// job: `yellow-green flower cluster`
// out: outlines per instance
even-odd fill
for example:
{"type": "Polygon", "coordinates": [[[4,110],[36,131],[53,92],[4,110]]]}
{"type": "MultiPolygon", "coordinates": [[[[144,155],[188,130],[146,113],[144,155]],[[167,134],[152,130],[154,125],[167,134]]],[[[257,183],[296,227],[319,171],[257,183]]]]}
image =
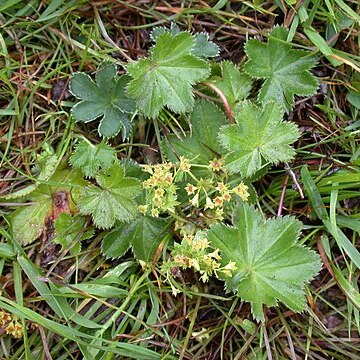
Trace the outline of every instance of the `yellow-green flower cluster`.
{"type": "Polygon", "coordinates": [[[185,235],[182,240],[181,244],[175,244],[174,250],[171,252],[172,257],[165,266],[166,269],[176,268],[186,269],[190,267],[201,274],[200,280],[207,282],[210,276],[214,275],[217,277],[220,272],[228,276],[232,276],[232,272],[237,269],[234,262],[230,262],[224,267],[221,266],[221,257],[218,249],[213,250],[203,231],[199,231],[195,236],[191,235],[185,235]]]}
{"type": "Polygon", "coordinates": [[[6,334],[11,335],[15,338],[21,338],[23,335],[23,327],[18,321],[17,317],[15,316],[12,317],[10,314],[0,310],[0,325],[1,327],[5,327],[6,334]]]}
{"type": "Polygon", "coordinates": [[[175,182],[176,168],[169,162],[162,163],[164,164],[149,165],[143,166],[143,171],[150,173],[151,177],[143,182],[143,187],[148,190],[147,197],[148,204],[139,206],[138,210],[145,214],[150,210],[150,214],[155,217],[158,217],[160,213],[168,211],[175,212],[175,207],[179,204],[177,201],[177,189],[175,182]]]}
{"type": "Polygon", "coordinates": [[[188,183],[185,189],[190,198],[190,204],[195,207],[200,207],[200,199],[203,192],[205,199],[205,204],[202,204],[205,210],[208,209],[217,209],[218,213],[222,215],[222,212],[224,204],[230,202],[233,194],[238,195],[242,201],[247,202],[249,195],[248,190],[248,186],[241,182],[236,186],[230,189],[229,186],[223,182],[217,182],[215,186],[211,180],[201,178],[195,185],[188,183]],[[211,191],[212,193],[212,197],[208,196],[211,191]]]}
{"type": "Polygon", "coordinates": [[[189,197],[189,203],[184,203],[183,209],[190,209],[189,204],[196,210],[200,210],[199,214],[203,217],[203,224],[210,225],[215,222],[222,221],[224,218],[225,205],[231,201],[235,195],[239,196],[242,201],[247,201],[249,196],[248,188],[242,181],[234,187],[226,183],[227,175],[222,158],[214,159],[207,165],[193,164],[185,157],[181,156],[178,163],[174,164],[167,162],[159,164],[143,166],[143,171],[149,173],[150,177],[143,182],[143,186],[147,191],[147,203],[138,207],[138,210],[142,213],[157,217],[162,213],[176,214],[176,207],[181,204],[178,201],[178,194],[179,186],[184,186],[185,191],[189,197]],[[197,178],[192,171],[192,168],[207,169],[209,177],[205,177],[197,178]],[[189,181],[185,187],[184,180],[189,181]]]}

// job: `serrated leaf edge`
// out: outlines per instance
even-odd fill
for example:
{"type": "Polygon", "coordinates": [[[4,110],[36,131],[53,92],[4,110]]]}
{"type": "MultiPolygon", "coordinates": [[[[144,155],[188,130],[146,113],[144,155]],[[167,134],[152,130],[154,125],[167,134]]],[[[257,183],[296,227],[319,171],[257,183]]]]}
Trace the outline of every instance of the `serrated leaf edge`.
{"type": "MultiPolygon", "coordinates": [[[[74,108],[83,102],[89,101],[81,97],[78,97],[73,91],[71,87],[71,81],[69,85],[69,90],[72,95],[80,101],[71,108],[70,112],[73,118],[78,122],[88,123],[99,119],[98,132],[100,136],[108,139],[117,136],[125,127],[122,123],[118,131],[109,136],[104,136],[100,131],[101,123],[106,114],[101,114],[100,116],[87,118],[84,120],[77,120],[73,114],[74,108]]],[[[92,79],[90,75],[84,72],[78,72],[73,73],[72,78],[76,74],[82,74],[87,76],[92,83],[96,86],[98,86],[96,82],[92,79]]],[[[116,63],[112,63],[106,60],[104,60],[97,69],[98,72],[104,64],[107,63],[116,67],[116,63]]],[[[113,105],[112,106],[117,109],[124,114],[129,114],[129,112],[122,109],[119,106],[113,105]]],[[[116,82],[124,76],[131,78],[130,74],[124,74],[119,76],[116,82]]],[[[124,89],[125,95],[127,94],[127,89],[129,82],[124,89]]],[[[124,138],[128,138],[130,134],[126,134],[124,138]]],[[[116,75],[112,78],[115,79],[116,75]]]]}
{"type": "MultiPolygon", "coordinates": [[[[77,74],[79,74],[87,76],[91,82],[95,85],[97,84],[93,81],[93,80],[90,75],[84,72],[78,71],[76,72],[74,72],[71,76],[71,80],[77,74]]],[[[76,99],[83,100],[83,98],[76,95],[74,91],[72,89],[71,82],[70,80],[69,87],[69,91],[76,99]]]]}
{"type": "MultiPolygon", "coordinates": [[[[260,90],[259,90],[256,98],[258,102],[263,103],[265,102],[260,99],[261,92],[264,84],[269,78],[265,77],[256,76],[252,74],[247,71],[245,65],[251,60],[256,61],[248,54],[247,45],[251,42],[253,42],[269,46],[269,38],[267,35],[267,42],[263,41],[253,38],[249,39],[244,46],[244,51],[248,59],[244,65],[243,71],[249,76],[254,79],[258,80],[262,80],[266,79],[262,84],[260,90]]],[[[308,52],[308,55],[303,55],[302,57],[314,57],[314,62],[310,69],[303,71],[311,76],[316,83],[316,87],[314,91],[310,93],[301,93],[297,92],[297,93],[293,95],[292,102],[290,103],[287,102],[284,95],[284,99],[287,103],[288,107],[286,112],[288,113],[293,107],[295,100],[295,96],[309,96],[314,95],[319,88],[320,82],[318,78],[314,76],[312,72],[311,73],[311,68],[315,67],[318,62],[318,58],[315,58],[311,52],[308,52]]],[[[307,52],[304,50],[294,49],[291,43],[286,43],[289,45],[290,51],[295,52],[307,52]]],[[[268,35],[272,36],[271,35],[275,28],[283,28],[288,31],[284,26],[275,25],[272,29],[268,35]]],[[[284,45],[287,45],[283,41],[279,41],[284,45]]],[[[275,39],[279,38],[273,37],[275,39]]]]}
{"type": "Polygon", "coordinates": [[[102,114],[96,117],[91,117],[87,118],[84,120],[80,120],[76,119],[74,115],[73,114],[74,108],[75,108],[80,104],[88,100],[81,100],[73,106],[70,111],[71,115],[76,121],[76,122],[80,122],[87,123],[91,122],[99,118],[101,118],[105,116],[102,114]]]}
{"type": "Polygon", "coordinates": [[[212,58],[216,57],[220,55],[220,48],[216,43],[211,40],[210,39],[209,34],[207,32],[203,31],[201,32],[195,33],[195,39],[197,34],[202,34],[206,35],[207,41],[211,42],[213,44],[217,47],[217,52],[216,54],[211,56],[212,57],[205,57],[208,58],[212,58]]]}
{"type": "MultiPolygon", "coordinates": [[[[97,129],[100,136],[106,139],[109,139],[114,137],[121,133],[123,129],[127,130],[125,126],[122,121],[121,123],[118,131],[109,136],[107,136],[103,135],[100,131],[100,127],[103,119],[105,116],[106,115],[102,115],[100,120],[99,121],[98,127],[97,129]]],[[[123,139],[129,138],[130,134],[131,136],[132,131],[128,132],[130,133],[128,135],[126,130],[124,135],[123,133],[123,139]]],[[[124,114],[129,114],[129,113],[124,111],[117,106],[115,105],[112,106],[117,109],[124,114]]],[[[130,119],[129,121],[130,125],[132,125],[130,119]]]]}
{"type": "MultiPolygon", "coordinates": [[[[74,150],[70,156],[68,162],[69,160],[70,165],[75,168],[78,168],[85,177],[87,179],[91,178],[95,178],[96,174],[97,176],[99,172],[108,170],[110,167],[114,165],[114,164],[117,160],[116,154],[114,151],[113,157],[114,163],[106,167],[101,167],[101,171],[99,171],[93,176],[85,174],[81,167],[78,167],[74,166],[73,156],[79,145],[81,145],[81,142],[76,139],[76,143],[74,145],[74,150]]],[[[89,142],[90,145],[95,147],[101,144],[102,143],[96,144],[92,144],[89,142]]],[[[103,144],[107,146],[108,146],[112,149],[115,149],[106,143],[103,144]]],[[[86,141],[84,140],[82,139],[82,141],[86,141]]]]}
{"type": "MultiPolygon", "coordinates": [[[[305,299],[304,303],[306,303],[306,295],[304,291],[306,286],[319,274],[322,269],[322,265],[321,258],[317,252],[307,246],[298,243],[301,236],[301,231],[299,231],[297,236],[290,248],[300,248],[305,249],[308,253],[312,253],[319,261],[319,267],[314,275],[300,282],[293,283],[303,292],[303,299],[305,299]]],[[[270,220],[285,219],[290,219],[294,220],[298,223],[303,223],[294,217],[295,216],[288,215],[280,217],[273,216],[266,218],[255,206],[251,205],[246,205],[253,211],[260,215],[262,219],[259,226],[264,227],[270,220]]],[[[230,229],[235,229],[238,227],[234,225],[234,218],[235,212],[233,212],[231,219],[232,223],[231,225],[222,223],[211,226],[209,230],[213,227],[224,227],[230,229]]],[[[251,304],[252,309],[254,302],[250,301],[244,300],[239,292],[237,287],[233,290],[228,289],[226,281],[224,283],[225,290],[227,293],[232,292],[239,296],[241,300],[245,301],[251,304]]],[[[296,313],[300,313],[306,309],[298,310],[293,308],[287,304],[283,304],[289,308],[296,313]]],[[[275,297],[275,307],[282,303],[280,299],[275,297]]],[[[257,321],[264,320],[264,318],[260,317],[254,316],[257,321]]],[[[263,302],[262,307],[267,305],[263,302]]],[[[221,255],[221,248],[220,253],[221,255]]]]}
{"type": "MultiPolygon", "coordinates": [[[[104,247],[104,241],[105,237],[102,242],[101,240],[101,254],[107,259],[114,260],[118,259],[126,253],[131,247],[131,242],[129,242],[129,244],[126,250],[125,250],[123,255],[117,256],[107,256],[107,255],[104,250],[103,245],[104,247]]],[[[105,236],[109,234],[109,233],[105,235],[105,236]]],[[[115,231],[115,228],[114,229],[115,231]]]]}

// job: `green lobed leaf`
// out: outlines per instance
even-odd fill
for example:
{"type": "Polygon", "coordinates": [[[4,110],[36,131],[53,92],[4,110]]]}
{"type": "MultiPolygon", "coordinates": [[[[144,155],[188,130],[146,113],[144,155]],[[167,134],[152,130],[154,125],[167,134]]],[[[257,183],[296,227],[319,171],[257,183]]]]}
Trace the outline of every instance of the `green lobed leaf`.
{"type": "Polygon", "coordinates": [[[91,215],[94,223],[96,227],[106,229],[114,225],[116,220],[127,221],[134,219],[137,213],[137,205],[134,199],[141,192],[140,183],[137,179],[126,177],[124,169],[122,165],[116,163],[106,171],[99,174],[95,177],[96,181],[99,186],[91,185],[81,189],[80,200],[78,204],[81,214],[86,215],[91,215]]]}
{"type": "Polygon", "coordinates": [[[108,145],[102,143],[94,145],[84,140],[78,143],[73,153],[70,158],[70,164],[74,167],[79,169],[83,172],[86,177],[94,177],[100,170],[104,170],[108,169],[112,165],[113,165],[116,159],[116,153],[115,149],[108,145]]]}
{"type": "Polygon", "coordinates": [[[15,238],[20,244],[25,245],[29,244],[38,238],[42,234],[45,229],[45,224],[46,218],[53,214],[53,195],[60,192],[68,193],[69,207],[73,207],[72,198],[76,199],[79,188],[86,186],[88,184],[77,170],[64,170],[58,169],[49,180],[49,184],[41,184],[33,191],[25,197],[25,200],[29,200],[31,203],[19,208],[12,213],[10,217],[12,227],[12,231],[15,238]]]}
{"type": "MultiPolygon", "coordinates": [[[[193,55],[202,58],[207,59],[205,58],[215,57],[219,55],[219,48],[216,44],[209,40],[208,34],[204,32],[200,33],[194,34],[195,40],[195,44],[192,50],[193,55]]],[[[157,27],[153,29],[150,35],[153,40],[156,41],[158,36],[164,33],[169,33],[172,35],[178,35],[181,31],[179,27],[175,24],[173,22],[169,28],[161,27],[157,27]]]]}
{"type": "Polygon", "coordinates": [[[135,222],[126,223],[122,222],[118,222],[113,230],[106,235],[103,240],[101,249],[104,256],[108,258],[114,259],[123,256],[130,247],[130,243],[132,238],[132,225],[135,222]],[[130,236],[128,235],[130,232],[130,236]]]}
{"type": "Polygon", "coordinates": [[[219,48],[216,44],[209,40],[209,37],[207,33],[198,33],[196,34],[195,35],[195,45],[192,51],[193,54],[198,57],[203,58],[208,58],[215,57],[219,55],[219,48]]]}
{"type": "Polygon", "coordinates": [[[229,61],[224,61],[220,63],[221,73],[221,77],[217,76],[212,78],[209,82],[213,84],[220,89],[225,96],[233,112],[236,104],[241,100],[245,99],[249,95],[252,85],[252,81],[250,77],[245,73],[238,68],[235,64],[229,61]]]}
{"type": "Polygon", "coordinates": [[[156,42],[158,36],[165,33],[169,33],[172,35],[176,35],[181,32],[180,28],[177,24],[173,23],[171,23],[170,28],[167,28],[163,26],[160,26],[153,28],[150,34],[151,39],[155,42],[156,42]]]}
{"type": "Polygon", "coordinates": [[[223,264],[227,265],[231,261],[235,262],[237,268],[231,277],[221,275],[225,281],[227,290],[235,292],[245,301],[251,302],[253,315],[258,320],[264,321],[263,304],[274,307],[280,301],[294,311],[298,312],[304,310],[306,303],[303,288],[321,269],[320,257],[313,251],[296,243],[302,228],[302,223],[293,217],[286,216],[277,218],[265,219],[262,214],[253,207],[240,202],[235,209],[233,215],[233,226],[218,224],[212,226],[208,232],[208,238],[213,246],[220,249],[223,264]]]}
{"type": "Polygon", "coordinates": [[[119,222],[114,230],[105,236],[102,246],[102,251],[105,256],[109,258],[116,258],[122,256],[131,246],[133,250],[135,257],[139,260],[150,262],[152,261],[159,246],[165,235],[167,234],[169,222],[167,219],[157,218],[149,216],[142,216],[129,223],[119,222]]]}
{"type": "Polygon", "coordinates": [[[297,140],[300,134],[296,125],[292,123],[283,121],[283,111],[281,107],[274,102],[267,102],[260,107],[248,101],[244,101],[237,106],[235,118],[236,124],[225,126],[220,129],[219,138],[220,143],[228,152],[225,158],[225,163],[228,169],[232,173],[241,173],[243,177],[249,177],[259,170],[268,163],[276,164],[291,160],[296,152],[290,145],[297,140]]]}
{"type": "Polygon", "coordinates": [[[195,102],[195,106],[190,116],[191,131],[186,133],[186,136],[180,140],[175,135],[170,134],[167,139],[162,142],[162,149],[170,161],[177,161],[177,157],[184,156],[190,159],[196,159],[197,163],[209,165],[207,164],[213,159],[224,151],[218,143],[217,138],[220,127],[228,123],[228,122],[223,112],[215,105],[208,101],[200,100],[195,102]]]}
{"type": "Polygon", "coordinates": [[[108,62],[103,62],[100,66],[96,74],[96,84],[86,73],[75,73],[72,77],[70,83],[70,92],[81,101],[72,107],[72,114],[77,121],[90,122],[100,117],[100,122],[98,131],[101,136],[109,138],[114,136],[121,132],[124,139],[129,137],[132,129],[128,114],[135,111],[135,106],[134,101],[125,94],[125,90],[130,78],[125,75],[117,77],[116,65],[108,62]]]}
{"type": "Polygon", "coordinates": [[[292,49],[291,44],[286,42],[288,33],[285,27],[274,27],[270,35],[268,43],[266,44],[254,39],[249,40],[245,46],[245,50],[249,59],[245,65],[244,69],[250,76],[266,80],[263,84],[258,97],[260,101],[274,100],[278,103],[287,111],[291,110],[294,100],[294,95],[308,96],[314,94],[318,86],[318,80],[311,74],[310,70],[316,63],[316,58],[306,51],[292,49]]]}
{"type": "Polygon", "coordinates": [[[134,78],[130,82],[127,89],[128,94],[136,100],[137,108],[145,115],[151,118],[156,118],[161,110],[164,106],[177,113],[183,113],[191,110],[194,104],[194,100],[192,92],[192,85],[207,78],[210,72],[209,66],[207,62],[193,55],[192,51],[195,45],[196,41],[194,36],[187,32],[181,32],[175,35],[168,32],[164,32],[156,37],[156,44],[151,48],[149,57],[130,63],[127,67],[127,71],[134,78]]]}
{"type": "Polygon", "coordinates": [[[11,215],[12,232],[16,240],[22,245],[27,245],[31,243],[37,239],[43,232],[45,228],[45,218],[51,214],[52,208],[52,203],[50,197],[45,197],[43,200],[33,204],[24,206],[14,211],[11,215]]]}

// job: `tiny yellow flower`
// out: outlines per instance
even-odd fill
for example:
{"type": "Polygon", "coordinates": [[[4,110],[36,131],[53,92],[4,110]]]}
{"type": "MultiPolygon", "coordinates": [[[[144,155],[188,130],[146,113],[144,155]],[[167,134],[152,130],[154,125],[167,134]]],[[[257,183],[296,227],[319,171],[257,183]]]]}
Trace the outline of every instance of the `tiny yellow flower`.
{"type": "Polygon", "coordinates": [[[217,260],[221,260],[221,256],[219,254],[219,249],[215,249],[213,252],[208,254],[208,256],[209,256],[217,260]]]}
{"type": "Polygon", "coordinates": [[[232,261],[230,261],[226,266],[221,269],[221,272],[230,277],[231,277],[234,271],[237,270],[236,263],[232,261]]]}
{"type": "Polygon", "coordinates": [[[159,215],[159,210],[156,208],[152,208],[151,212],[151,216],[156,217],[160,216],[159,215]]]}
{"type": "Polygon", "coordinates": [[[10,322],[6,328],[6,332],[8,335],[12,335],[12,334],[15,329],[15,327],[14,322],[11,322],[11,324],[10,322]]]}
{"type": "Polygon", "coordinates": [[[152,200],[153,205],[156,207],[161,208],[163,205],[163,198],[158,197],[155,195],[152,200]]]}
{"type": "Polygon", "coordinates": [[[199,193],[197,193],[190,201],[191,205],[195,207],[198,207],[199,205],[199,193]]]}
{"type": "Polygon", "coordinates": [[[203,328],[199,331],[193,331],[192,333],[192,337],[193,337],[198,341],[201,343],[202,342],[205,340],[209,339],[210,336],[206,328],[203,328]]]}
{"type": "Polygon", "coordinates": [[[34,322],[30,322],[30,328],[31,330],[35,330],[39,328],[39,324],[38,324],[34,322]]]}
{"type": "Polygon", "coordinates": [[[157,186],[161,186],[164,182],[164,177],[161,173],[160,175],[154,174],[151,178],[150,180],[149,178],[150,182],[150,183],[152,187],[157,186]]]}
{"type": "Polygon", "coordinates": [[[142,167],[142,171],[152,174],[153,174],[153,166],[151,165],[145,165],[142,167]]]}
{"type": "Polygon", "coordinates": [[[143,188],[145,189],[149,189],[152,185],[152,179],[146,179],[148,180],[144,180],[142,186],[143,184],[143,188]]]}
{"type": "Polygon", "coordinates": [[[144,215],[146,214],[148,209],[148,205],[139,205],[138,207],[138,211],[144,215]]]}
{"type": "Polygon", "coordinates": [[[222,182],[218,182],[216,187],[215,189],[221,193],[219,194],[223,194],[228,192],[228,187],[222,182]]]}
{"type": "Polygon", "coordinates": [[[191,265],[191,259],[189,257],[182,255],[175,255],[174,258],[174,262],[178,263],[180,265],[178,266],[183,266],[190,267],[191,265]]]}
{"type": "Polygon", "coordinates": [[[204,261],[206,265],[210,268],[210,275],[211,273],[211,272],[220,268],[220,263],[219,263],[208,255],[204,256],[204,261]]]}
{"type": "Polygon", "coordinates": [[[12,335],[15,338],[21,338],[23,335],[23,328],[21,324],[16,321],[12,321],[6,328],[6,332],[8,335],[12,335]]]}
{"type": "Polygon", "coordinates": [[[173,175],[170,173],[166,173],[165,176],[165,183],[169,185],[173,183],[173,175]]]}
{"type": "Polygon", "coordinates": [[[212,209],[214,208],[214,204],[210,198],[208,197],[206,197],[206,200],[205,209],[212,209]]]}
{"type": "Polygon", "coordinates": [[[236,194],[245,202],[249,199],[248,198],[250,195],[247,190],[248,190],[248,186],[247,186],[242,182],[234,188],[233,187],[232,192],[234,192],[236,194]]]}
{"type": "Polygon", "coordinates": [[[224,214],[224,210],[221,208],[217,208],[216,210],[215,208],[215,213],[214,218],[215,220],[222,221],[224,219],[223,214],[224,214]]]}
{"type": "Polygon", "coordinates": [[[175,231],[180,230],[185,226],[185,222],[183,221],[176,220],[174,224],[174,229],[175,231]]]}
{"type": "Polygon", "coordinates": [[[202,238],[195,241],[193,241],[192,245],[194,249],[194,250],[199,251],[203,250],[209,247],[209,242],[206,238],[202,238]]]}
{"type": "Polygon", "coordinates": [[[15,323],[15,330],[12,335],[13,335],[13,337],[17,338],[21,338],[23,335],[23,328],[21,324],[19,323],[15,323]]]}
{"type": "Polygon", "coordinates": [[[189,162],[189,159],[185,158],[184,156],[180,156],[180,160],[179,169],[185,172],[190,172],[191,166],[189,162]]]}
{"type": "Polygon", "coordinates": [[[190,245],[194,244],[193,243],[194,236],[190,234],[186,234],[185,236],[184,234],[183,240],[187,242],[190,245]]]}
{"type": "Polygon", "coordinates": [[[0,326],[4,326],[6,324],[11,321],[11,316],[10,314],[3,311],[0,311],[0,326]]]}
{"type": "Polygon", "coordinates": [[[200,278],[201,281],[206,282],[210,279],[209,278],[208,274],[204,271],[199,272],[203,274],[202,275],[200,278]]]}
{"type": "Polygon", "coordinates": [[[163,171],[163,166],[160,164],[155,164],[157,165],[153,165],[153,173],[158,175],[162,173],[163,171]]]}
{"type": "Polygon", "coordinates": [[[219,207],[223,206],[223,198],[218,196],[214,199],[214,203],[215,207],[219,207]]]}
{"type": "Polygon", "coordinates": [[[192,266],[196,271],[200,271],[200,265],[198,260],[194,258],[192,259],[190,259],[190,266],[192,266]]]}
{"type": "Polygon", "coordinates": [[[186,191],[188,195],[194,194],[197,189],[197,187],[189,183],[188,183],[186,187],[185,186],[185,191],[186,191]]]}
{"type": "Polygon", "coordinates": [[[157,188],[155,191],[155,195],[160,198],[162,198],[165,192],[166,191],[162,188],[157,188]]]}
{"type": "Polygon", "coordinates": [[[210,167],[214,172],[218,172],[218,171],[222,170],[223,164],[223,162],[221,158],[219,159],[214,159],[209,163],[210,167]]]}
{"type": "Polygon", "coordinates": [[[168,172],[169,171],[170,171],[173,165],[173,164],[169,162],[165,162],[163,165],[164,170],[168,172]]]}
{"type": "Polygon", "coordinates": [[[231,199],[231,195],[228,193],[224,193],[222,197],[224,201],[229,202],[231,199]]]}

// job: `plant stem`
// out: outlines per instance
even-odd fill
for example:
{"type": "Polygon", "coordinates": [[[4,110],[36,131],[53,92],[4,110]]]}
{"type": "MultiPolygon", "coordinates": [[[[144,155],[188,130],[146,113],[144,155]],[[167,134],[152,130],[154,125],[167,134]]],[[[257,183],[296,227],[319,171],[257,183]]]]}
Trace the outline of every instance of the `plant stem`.
{"type": "Polygon", "coordinates": [[[231,108],[226,97],[223,93],[218,87],[211,83],[207,82],[202,82],[202,84],[207,86],[211,89],[218,94],[224,105],[227,117],[228,117],[231,124],[233,124],[235,123],[231,108]]]}

